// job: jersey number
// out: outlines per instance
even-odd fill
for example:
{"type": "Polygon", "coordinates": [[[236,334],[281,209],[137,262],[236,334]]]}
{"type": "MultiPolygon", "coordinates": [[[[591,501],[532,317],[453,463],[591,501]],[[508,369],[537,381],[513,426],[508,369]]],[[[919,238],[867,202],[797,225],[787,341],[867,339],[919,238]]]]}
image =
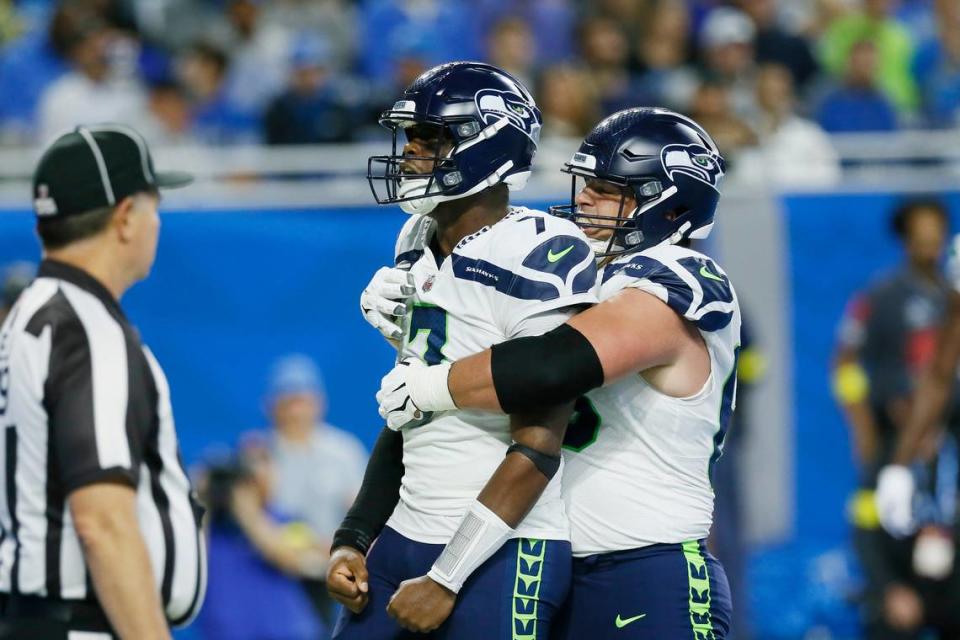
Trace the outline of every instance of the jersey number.
{"type": "Polygon", "coordinates": [[[412,311],[410,325],[409,342],[411,343],[418,339],[421,333],[425,333],[426,347],[421,357],[427,365],[441,364],[444,360],[442,350],[447,341],[447,313],[443,308],[433,305],[414,304],[412,311]]]}
{"type": "Polygon", "coordinates": [[[592,403],[587,397],[581,396],[576,400],[573,413],[569,421],[562,448],[576,452],[581,452],[596,441],[602,420],[592,403]]]}

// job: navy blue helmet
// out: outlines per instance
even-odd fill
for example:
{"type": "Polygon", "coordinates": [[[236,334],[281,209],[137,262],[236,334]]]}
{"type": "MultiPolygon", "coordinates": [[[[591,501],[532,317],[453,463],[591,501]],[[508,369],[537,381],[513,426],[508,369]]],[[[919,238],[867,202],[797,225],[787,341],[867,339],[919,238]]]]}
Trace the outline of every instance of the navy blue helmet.
{"type": "Polygon", "coordinates": [[[720,194],[719,186],[726,164],[709,134],[692,119],[666,109],[656,108],[634,108],[618,112],[601,121],[586,137],[578,150],[562,170],[572,175],[573,188],[570,205],[550,207],[551,213],[571,219],[584,229],[613,229],[613,235],[598,255],[608,256],[637,251],[664,243],[674,244],[688,238],[705,238],[711,231],[720,194]],[[579,211],[575,202],[578,177],[588,181],[597,179],[621,186],[620,208],[618,217],[589,215],[579,211]],[[632,195],[637,205],[632,211],[624,212],[627,195],[632,195]]]}
{"type": "Polygon", "coordinates": [[[393,132],[392,154],[369,157],[367,177],[377,204],[399,203],[407,213],[428,213],[440,202],[469,196],[495,184],[506,183],[513,191],[525,186],[538,145],[542,118],[530,92],[513,76],[491,65],[475,62],[452,62],[429,69],[414,81],[392,107],[381,115],[379,123],[393,132]],[[403,155],[404,140],[398,138],[411,128],[432,125],[441,131],[433,155],[413,157],[403,155]],[[428,161],[431,171],[413,172],[401,165],[406,160],[428,161]],[[441,146],[444,139],[453,143],[452,151],[441,155],[441,146]]]}

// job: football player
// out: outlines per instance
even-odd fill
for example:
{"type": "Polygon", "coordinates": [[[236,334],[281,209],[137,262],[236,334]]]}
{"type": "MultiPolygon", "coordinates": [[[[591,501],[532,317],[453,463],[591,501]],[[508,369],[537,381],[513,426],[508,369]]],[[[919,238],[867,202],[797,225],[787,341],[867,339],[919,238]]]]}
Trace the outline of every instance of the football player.
{"type": "Polygon", "coordinates": [[[904,537],[915,533],[918,527],[914,512],[915,477],[909,466],[921,456],[924,443],[937,436],[936,429],[941,422],[955,383],[960,362],[960,234],[953,238],[947,265],[947,274],[953,290],[944,322],[930,367],[918,383],[909,418],[898,438],[891,462],[880,469],[877,480],[876,503],[879,518],[885,530],[897,537],[904,537]]]}
{"type": "MultiPolygon", "coordinates": [[[[367,315],[376,319],[385,311],[392,318],[387,337],[400,341],[400,355],[434,365],[464,357],[511,338],[541,334],[560,325],[582,307],[595,302],[596,265],[586,237],[574,223],[540,212],[509,205],[509,191],[524,186],[538,142],[541,117],[528,90],[506,73],[483,63],[451,63],[434,68],[417,79],[379,121],[394,132],[394,153],[369,159],[368,176],[378,203],[397,203],[412,216],[400,233],[394,261],[398,268],[381,270],[360,302],[367,315]],[[372,294],[385,289],[413,294],[399,305],[372,294]]],[[[560,488],[561,444],[573,403],[558,403],[507,415],[455,409],[434,412],[428,428],[403,430],[400,448],[383,435],[374,450],[361,502],[380,490],[383,451],[403,452],[399,494],[389,493],[393,509],[382,532],[369,533],[350,523],[356,507],[336,536],[328,577],[330,593],[349,606],[338,621],[333,638],[372,640],[407,637],[405,629],[458,640],[546,639],[552,620],[569,589],[571,561],[569,530],[560,488]]]]}
{"type": "Polygon", "coordinates": [[[741,319],[736,295],[727,276],[712,259],[687,247],[690,239],[704,238],[712,228],[725,164],[710,136],[693,120],[664,109],[631,109],[614,114],[595,127],[565,167],[574,185],[571,205],[550,210],[575,221],[588,233],[601,259],[600,303],[542,336],[512,340],[452,364],[402,363],[386,376],[378,398],[389,425],[399,429],[423,412],[453,409],[522,412],[579,398],[565,442],[563,492],[571,525],[574,564],[571,594],[555,637],[572,640],[590,637],[719,639],[727,636],[732,607],[724,570],[703,546],[711,525],[714,497],[710,477],[719,456],[734,405],[741,319]]]}

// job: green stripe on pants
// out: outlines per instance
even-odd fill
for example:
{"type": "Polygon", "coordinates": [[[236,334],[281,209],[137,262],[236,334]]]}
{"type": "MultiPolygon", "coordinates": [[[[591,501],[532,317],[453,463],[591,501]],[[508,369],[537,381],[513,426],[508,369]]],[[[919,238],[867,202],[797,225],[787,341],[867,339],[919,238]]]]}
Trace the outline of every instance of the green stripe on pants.
{"type": "Polygon", "coordinates": [[[711,640],[715,638],[713,631],[710,612],[710,584],[706,561],[700,549],[700,543],[696,541],[689,541],[682,544],[682,548],[687,565],[689,584],[689,608],[694,640],[711,640]]]}
{"type": "Polygon", "coordinates": [[[542,539],[518,538],[516,579],[513,597],[512,618],[513,640],[537,640],[537,611],[542,573],[547,542],[542,539]]]}

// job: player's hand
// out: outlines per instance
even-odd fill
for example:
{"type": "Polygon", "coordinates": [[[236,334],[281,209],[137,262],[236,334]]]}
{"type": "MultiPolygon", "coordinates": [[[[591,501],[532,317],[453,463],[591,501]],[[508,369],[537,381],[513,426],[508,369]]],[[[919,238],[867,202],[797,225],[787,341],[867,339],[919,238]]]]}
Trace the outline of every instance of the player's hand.
{"type": "Polygon", "coordinates": [[[340,546],[334,550],[330,558],[327,570],[326,579],[327,589],[330,596],[355,614],[359,613],[366,607],[369,597],[368,575],[365,563],[365,557],[359,550],[346,546],[340,546]]]}
{"type": "Polygon", "coordinates": [[[408,376],[414,369],[428,366],[417,358],[406,358],[397,364],[381,381],[381,387],[376,396],[381,417],[385,419],[388,428],[397,431],[405,427],[421,424],[427,416],[416,405],[410,395],[407,383],[408,376]]]}
{"type": "Polygon", "coordinates": [[[375,274],[361,295],[360,302],[361,311],[365,320],[394,345],[402,336],[404,332],[398,320],[407,313],[407,301],[416,291],[413,275],[407,271],[396,268],[382,267],[375,274]]]}
{"type": "Polygon", "coordinates": [[[904,537],[913,533],[916,529],[916,523],[913,514],[914,478],[909,468],[901,465],[888,465],[882,468],[878,476],[875,498],[878,516],[882,526],[889,533],[895,537],[904,537]]]}
{"type": "Polygon", "coordinates": [[[388,614],[395,618],[400,626],[411,631],[422,633],[430,632],[439,627],[450,616],[456,600],[456,594],[433,580],[428,575],[417,578],[403,581],[388,603],[387,610],[388,614]]]}

